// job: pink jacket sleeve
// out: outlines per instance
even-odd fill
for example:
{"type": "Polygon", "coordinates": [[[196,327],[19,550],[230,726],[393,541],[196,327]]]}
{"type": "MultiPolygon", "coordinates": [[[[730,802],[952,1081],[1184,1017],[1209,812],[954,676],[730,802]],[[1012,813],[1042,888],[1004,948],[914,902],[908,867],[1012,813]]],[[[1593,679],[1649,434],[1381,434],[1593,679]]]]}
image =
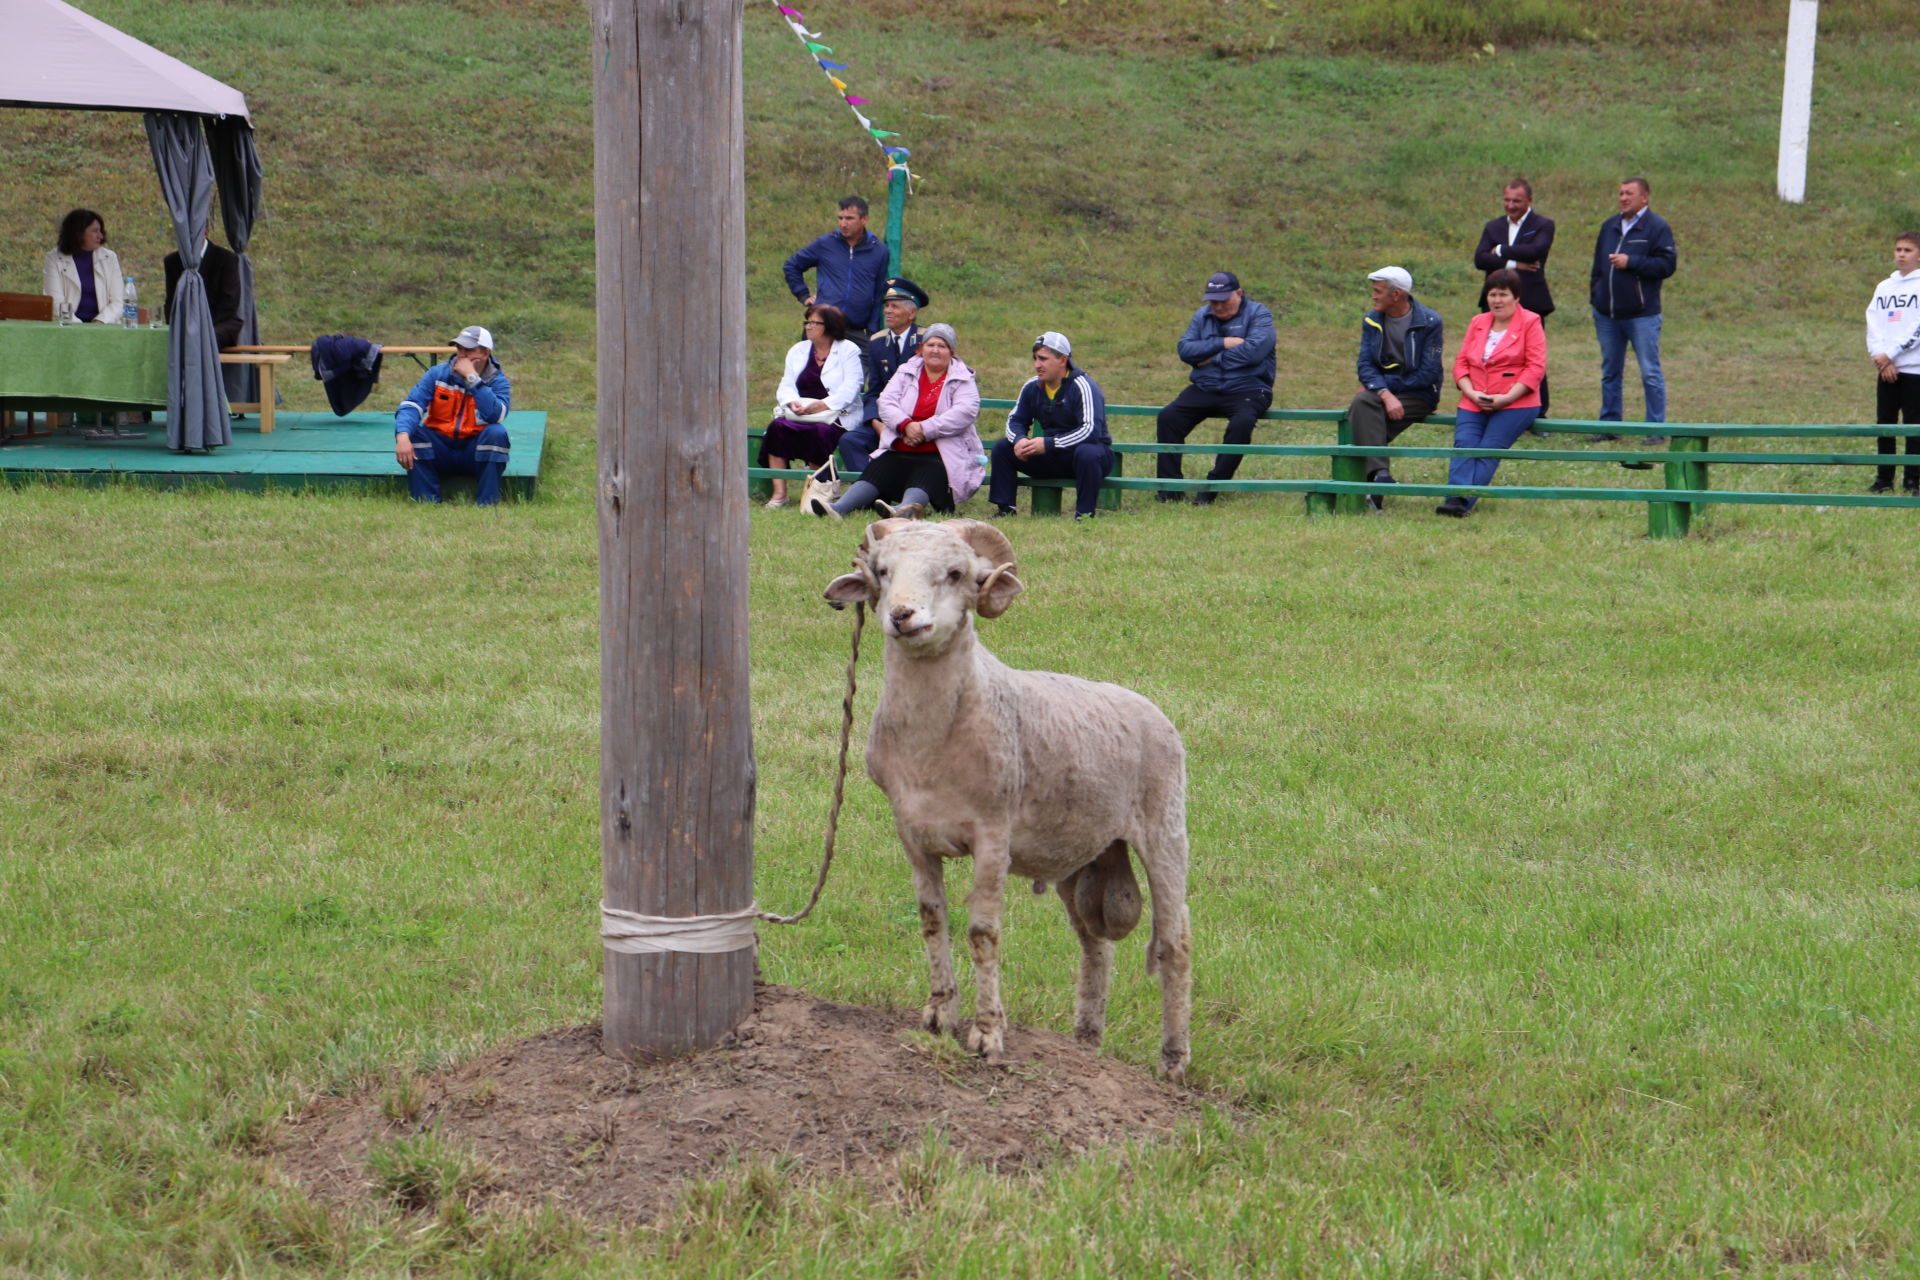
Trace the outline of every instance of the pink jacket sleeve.
{"type": "Polygon", "coordinates": [[[1483,350],[1489,317],[1488,313],[1481,313],[1470,321],[1457,352],[1453,368],[1452,378],[1455,386],[1462,377],[1469,377],[1472,363],[1469,356],[1470,351],[1483,350]]]}

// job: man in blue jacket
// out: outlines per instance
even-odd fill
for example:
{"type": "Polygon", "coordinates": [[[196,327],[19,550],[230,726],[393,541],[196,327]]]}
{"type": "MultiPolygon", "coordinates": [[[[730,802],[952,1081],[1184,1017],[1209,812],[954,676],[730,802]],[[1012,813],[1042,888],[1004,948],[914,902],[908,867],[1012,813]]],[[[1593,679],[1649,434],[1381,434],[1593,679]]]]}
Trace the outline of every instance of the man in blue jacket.
{"type": "Polygon", "coordinates": [[[451,474],[476,475],[476,505],[489,506],[499,503],[502,478],[509,459],[509,436],[503,422],[510,409],[510,382],[493,356],[493,335],[478,325],[465,327],[453,341],[455,357],[429,369],[398,406],[395,425],[397,462],[408,474],[412,496],[418,501],[439,503],[441,477],[451,474]]]}
{"type": "MultiPolygon", "coordinates": [[[[1358,386],[1347,411],[1353,444],[1380,448],[1390,443],[1409,426],[1428,417],[1440,401],[1444,347],[1444,325],[1440,315],[1412,298],[1412,276],[1402,267],[1387,266],[1368,275],[1372,308],[1363,317],[1356,367],[1358,386]]],[[[1369,456],[1365,462],[1368,482],[1394,483],[1386,456],[1369,456]]],[[[1370,510],[1382,510],[1383,498],[1377,493],[1365,497],[1370,510]]]]}
{"type": "Polygon", "coordinates": [[[1105,420],[1103,393],[1096,383],[1071,362],[1071,343],[1064,334],[1049,330],[1034,341],[1032,352],[1035,376],[1024,384],[1008,420],[1005,435],[992,449],[989,498],[997,518],[1016,514],[1017,472],[1040,478],[1074,477],[1076,484],[1075,519],[1094,519],[1101,482],[1112,470],[1114,457],[1105,420]],[[1037,425],[1041,434],[1029,435],[1030,428],[1037,425]]]}
{"type": "Polygon", "coordinates": [[[881,324],[881,298],[890,263],[888,246],[868,230],[868,202],[859,196],[847,196],[839,202],[836,230],[818,237],[786,260],[783,270],[788,289],[805,306],[818,302],[838,307],[846,318],[850,337],[864,347],[867,336],[881,324]],[[815,288],[809,293],[803,273],[809,269],[815,270],[815,288]]]}
{"type": "MultiPolygon", "coordinates": [[[[1274,322],[1269,308],[1246,298],[1235,273],[1222,271],[1209,276],[1203,291],[1203,304],[1195,313],[1177,347],[1180,359],[1191,367],[1189,385],[1157,415],[1156,442],[1182,444],[1200,422],[1215,415],[1228,419],[1223,442],[1232,445],[1246,445],[1272,399],[1276,368],[1274,322]]],[[[1176,453],[1157,454],[1156,474],[1161,479],[1183,479],[1183,455],[1176,453]]],[[[1235,476],[1242,454],[1219,454],[1206,479],[1227,480],[1235,476]]],[[[1210,490],[1193,494],[1195,505],[1211,505],[1218,495],[1210,490]]],[[[1180,501],[1180,493],[1164,489],[1155,495],[1162,502],[1180,501]]]]}
{"type": "MultiPolygon", "coordinates": [[[[1677,268],[1677,249],[1669,223],[1649,209],[1650,186],[1644,177],[1631,177],[1621,182],[1618,194],[1620,213],[1606,220],[1597,235],[1590,278],[1591,302],[1602,364],[1600,420],[1611,422],[1623,420],[1622,382],[1626,347],[1631,343],[1638,363],[1643,387],[1646,421],[1652,425],[1666,421],[1666,391],[1659,351],[1662,283],[1677,268]]],[[[1666,440],[1664,435],[1649,435],[1644,443],[1656,444],[1666,440]]],[[[1609,433],[1590,437],[1595,440],[1616,440],[1619,436],[1609,433]]],[[[1646,469],[1651,463],[1622,463],[1633,469],[1646,469]]]]}

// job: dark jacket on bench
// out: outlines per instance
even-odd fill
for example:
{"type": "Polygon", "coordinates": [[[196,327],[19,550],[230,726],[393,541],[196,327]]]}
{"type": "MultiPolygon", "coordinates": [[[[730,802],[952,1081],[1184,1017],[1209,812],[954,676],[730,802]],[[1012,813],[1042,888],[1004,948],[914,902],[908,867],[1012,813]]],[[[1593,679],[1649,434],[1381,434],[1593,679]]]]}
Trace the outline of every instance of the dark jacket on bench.
{"type": "Polygon", "coordinates": [[[341,334],[317,337],[310,348],[310,358],[316,380],[322,381],[330,407],[337,416],[345,417],[365,401],[380,376],[382,355],[380,346],[362,338],[341,334]]]}

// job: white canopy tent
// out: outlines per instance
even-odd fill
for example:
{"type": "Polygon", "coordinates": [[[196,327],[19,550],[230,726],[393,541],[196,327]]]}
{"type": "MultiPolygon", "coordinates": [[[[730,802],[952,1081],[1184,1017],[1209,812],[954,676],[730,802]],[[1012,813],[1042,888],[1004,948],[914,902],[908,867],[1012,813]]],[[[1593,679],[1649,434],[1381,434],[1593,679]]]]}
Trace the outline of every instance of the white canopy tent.
{"type": "MultiPolygon", "coordinates": [[[[229,409],[205,287],[199,268],[216,176],[221,194],[223,230],[240,259],[244,344],[258,341],[252,270],[245,251],[260,207],[261,172],[244,94],[60,0],[0,0],[0,107],[141,111],[182,262],[169,345],[168,444],[175,449],[203,449],[230,442],[229,409]]],[[[237,387],[237,398],[256,399],[237,387]]]]}

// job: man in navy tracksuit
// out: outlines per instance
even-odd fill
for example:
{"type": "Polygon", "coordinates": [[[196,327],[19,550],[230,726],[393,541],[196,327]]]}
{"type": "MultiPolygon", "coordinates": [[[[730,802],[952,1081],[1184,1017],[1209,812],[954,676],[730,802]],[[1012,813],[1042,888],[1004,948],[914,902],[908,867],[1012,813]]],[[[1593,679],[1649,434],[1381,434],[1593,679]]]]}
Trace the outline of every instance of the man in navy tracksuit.
{"type": "Polygon", "coordinates": [[[838,307],[846,318],[850,337],[864,348],[867,336],[882,324],[882,297],[889,268],[889,247],[867,229],[869,203],[864,198],[849,195],[839,202],[836,231],[819,236],[787,259],[782,268],[789,291],[804,305],[811,306],[817,302],[838,307]],[[803,274],[808,269],[815,270],[815,288],[809,293],[803,274]]]}
{"type": "MultiPolygon", "coordinates": [[[[1203,304],[1195,313],[1177,347],[1180,359],[1191,367],[1189,385],[1157,415],[1156,442],[1183,444],[1200,421],[1213,416],[1227,417],[1224,444],[1248,445],[1261,416],[1271,404],[1276,368],[1274,322],[1269,308],[1246,298],[1235,273],[1222,271],[1209,276],[1203,291],[1203,304]]],[[[1161,479],[1183,478],[1182,454],[1157,454],[1156,474],[1161,479]]],[[[1243,455],[1218,454],[1207,479],[1231,480],[1243,455]]],[[[1210,505],[1217,495],[1210,490],[1193,494],[1195,505],[1210,505]]],[[[1155,495],[1160,502],[1179,501],[1179,493],[1164,489],[1155,495]]]]}
{"type": "Polygon", "coordinates": [[[412,495],[416,501],[439,503],[441,477],[450,474],[476,475],[476,504],[486,506],[497,504],[509,455],[509,436],[503,422],[510,409],[510,382],[493,356],[493,336],[484,327],[468,325],[453,341],[455,357],[428,370],[397,408],[395,425],[397,461],[408,474],[412,495]]]}
{"type": "MultiPolygon", "coordinates": [[[[1652,425],[1666,421],[1666,390],[1659,352],[1662,281],[1676,271],[1677,251],[1669,223],[1649,209],[1650,186],[1644,177],[1631,177],[1619,184],[1620,213],[1606,220],[1597,235],[1590,278],[1591,303],[1602,362],[1600,420],[1621,422],[1623,414],[1622,384],[1626,346],[1633,346],[1642,379],[1646,421],[1652,425]]],[[[1663,435],[1649,435],[1645,444],[1664,442],[1663,435]]],[[[1622,463],[1631,469],[1645,469],[1650,463],[1622,463]]],[[[1619,439],[1609,433],[1590,437],[1595,440],[1619,439]]]]}
{"type": "Polygon", "coordinates": [[[1112,471],[1114,457],[1105,420],[1103,392],[1094,381],[1071,363],[1071,342],[1062,334],[1050,330],[1037,338],[1032,349],[1035,374],[1022,388],[1007,425],[1005,436],[992,450],[989,496],[997,517],[1016,514],[1017,471],[1038,478],[1074,477],[1076,484],[1075,519],[1093,519],[1102,480],[1112,471]],[[1040,435],[1028,435],[1033,425],[1040,427],[1040,435]]]}

